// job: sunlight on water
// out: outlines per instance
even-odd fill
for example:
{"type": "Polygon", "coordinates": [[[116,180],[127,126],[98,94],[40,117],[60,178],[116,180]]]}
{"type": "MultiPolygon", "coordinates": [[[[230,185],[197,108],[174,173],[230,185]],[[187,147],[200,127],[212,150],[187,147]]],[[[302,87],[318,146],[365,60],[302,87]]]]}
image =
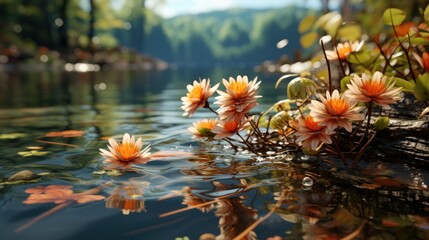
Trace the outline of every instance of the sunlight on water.
{"type": "MultiPolygon", "coordinates": [[[[149,73],[128,72],[68,73],[23,73],[1,79],[2,89],[0,100],[0,145],[0,206],[2,214],[0,218],[0,239],[37,239],[44,235],[54,239],[173,239],[186,236],[196,240],[202,235],[224,239],[232,239],[244,232],[248,239],[265,239],[275,236],[287,237],[287,239],[315,239],[319,236],[336,239],[365,231],[366,237],[377,239],[412,236],[412,239],[425,239],[429,230],[427,181],[428,173],[406,166],[376,163],[345,174],[329,164],[323,165],[307,155],[277,155],[271,152],[268,157],[256,157],[241,149],[237,151],[223,143],[209,144],[193,140],[187,130],[192,121],[182,116],[180,97],[185,94],[185,85],[195,79],[203,77],[219,80],[223,74],[220,70],[206,70],[191,72],[181,71],[149,73]],[[106,148],[109,136],[121,139],[125,132],[141,138],[152,147],[151,152],[165,155],[143,165],[134,166],[128,172],[106,169],[98,148],[106,148]],[[10,177],[24,170],[32,171],[20,176],[10,177]],[[258,227],[245,232],[254,222],[258,227]],[[15,87],[25,83],[27,89],[15,87]],[[378,168],[377,174],[372,170],[378,168]]],[[[266,96],[258,111],[274,101],[284,98],[284,90],[272,91],[277,76],[259,76],[264,86],[259,94],[266,96]]],[[[196,113],[197,118],[211,116],[208,112],[196,113]]]]}

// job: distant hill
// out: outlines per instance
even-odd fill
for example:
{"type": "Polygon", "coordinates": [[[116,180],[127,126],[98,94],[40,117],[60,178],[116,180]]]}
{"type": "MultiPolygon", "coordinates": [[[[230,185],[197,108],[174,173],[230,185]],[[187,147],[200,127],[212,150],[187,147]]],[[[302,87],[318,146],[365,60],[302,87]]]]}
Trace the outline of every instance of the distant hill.
{"type": "Polygon", "coordinates": [[[240,8],[192,15],[185,15],[163,20],[160,25],[152,27],[148,33],[144,51],[150,54],[172,62],[191,64],[212,64],[216,63],[231,64],[258,64],[265,60],[275,60],[286,54],[289,58],[294,59],[296,54],[301,50],[299,39],[300,35],[297,29],[301,18],[309,13],[308,9],[292,6],[276,9],[244,9],[240,8]],[[286,38],[289,43],[283,50],[276,47],[277,42],[286,38]]]}

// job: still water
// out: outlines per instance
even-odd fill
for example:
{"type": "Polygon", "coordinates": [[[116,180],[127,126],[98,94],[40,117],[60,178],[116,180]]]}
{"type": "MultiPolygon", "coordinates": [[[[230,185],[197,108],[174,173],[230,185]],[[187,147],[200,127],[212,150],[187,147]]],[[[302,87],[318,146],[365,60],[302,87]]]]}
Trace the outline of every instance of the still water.
{"type": "Polygon", "coordinates": [[[247,75],[252,79],[257,76],[262,82],[259,92],[263,97],[255,113],[286,97],[284,89],[273,89],[278,76],[255,73],[248,69],[182,69],[157,72],[111,71],[84,73],[50,71],[0,72],[0,240],[19,239],[187,239],[200,239],[201,235],[231,240],[252,225],[256,226],[242,239],[429,239],[429,195],[425,182],[429,176],[427,171],[419,170],[410,166],[381,163],[364,165],[361,170],[349,170],[330,164],[320,163],[317,158],[298,155],[290,157],[276,156],[266,159],[256,158],[244,150],[236,152],[224,143],[207,143],[193,140],[186,129],[198,118],[213,117],[210,112],[200,111],[191,120],[182,116],[180,97],[186,94],[186,85],[199,78],[210,78],[213,83],[230,76],[247,75]],[[169,156],[138,166],[131,172],[106,171],[98,149],[106,147],[108,137],[121,136],[125,133],[136,135],[152,146],[151,152],[168,152],[169,156]],[[64,192],[76,194],[76,201],[51,203],[26,204],[26,199],[38,186],[60,188],[64,192]],[[12,174],[28,169],[36,174],[27,180],[7,180],[12,174]],[[93,201],[86,201],[82,196],[93,196],[93,201]],[[60,133],[73,129],[68,136],[60,133]],[[180,212],[172,211],[195,206],[180,212]],[[124,208],[133,209],[128,215],[124,208]]]}

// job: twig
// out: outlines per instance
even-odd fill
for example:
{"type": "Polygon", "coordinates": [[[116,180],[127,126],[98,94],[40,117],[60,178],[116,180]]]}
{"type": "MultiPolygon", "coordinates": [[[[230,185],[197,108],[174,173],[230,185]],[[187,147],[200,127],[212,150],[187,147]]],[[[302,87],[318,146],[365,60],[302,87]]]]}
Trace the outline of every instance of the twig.
{"type": "Polygon", "coordinates": [[[79,147],[78,145],[63,143],[50,141],[40,140],[36,140],[36,142],[45,143],[47,144],[58,145],[72,147],[79,147]]]}
{"type": "Polygon", "coordinates": [[[159,215],[160,218],[165,217],[179,213],[184,212],[188,210],[194,209],[200,207],[201,207],[212,204],[217,202],[217,199],[210,201],[196,205],[191,206],[184,208],[172,211],[159,215]]]}
{"type": "Polygon", "coordinates": [[[19,232],[20,232],[24,230],[41,220],[55,213],[64,208],[68,207],[71,203],[71,201],[68,201],[56,206],[45,212],[39,215],[38,216],[27,223],[21,226],[14,231],[19,232]]]}
{"type": "Polygon", "coordinates": [[[260,218],[247,228],[232,240],[239,240],[243,239],[255,228],[262,222],[264,221],[274,213],[281,205],[286,191],[284,189],[277,202],[273,208],[267,214],[260,218]]]}

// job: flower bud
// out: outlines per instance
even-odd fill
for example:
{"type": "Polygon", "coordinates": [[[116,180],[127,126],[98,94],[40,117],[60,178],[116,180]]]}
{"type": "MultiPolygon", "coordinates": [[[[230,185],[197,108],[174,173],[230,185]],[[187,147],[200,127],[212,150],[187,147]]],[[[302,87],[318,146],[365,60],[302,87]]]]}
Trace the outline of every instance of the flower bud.
{"type": "Polygon", "coordinates": [[[310,94],[314,94],[316,91],[316,85],[314,81],[310,79],[302,77],[298,77],[294,79],[288,84],[287,93],[289,99],[303,99],[307,98],[310,94]]]}
{"type": "Polygon", "coordinates": [[[374,126],[375,130],[379,131],[383,130],[387,128],[389,124],[389,118],[384,116],[384,117],[381,116],[377,118],[374,124],[374,126]]]}
{"type": "Polygon", "coordinates": [[[271,120],[271,125],[274,129],[281,130],[288,126],[289,124],[289,120],[293,119],[292,118],[287,112],[283,111],[282,111],[273,116],[273,117],[271,120]]]}

